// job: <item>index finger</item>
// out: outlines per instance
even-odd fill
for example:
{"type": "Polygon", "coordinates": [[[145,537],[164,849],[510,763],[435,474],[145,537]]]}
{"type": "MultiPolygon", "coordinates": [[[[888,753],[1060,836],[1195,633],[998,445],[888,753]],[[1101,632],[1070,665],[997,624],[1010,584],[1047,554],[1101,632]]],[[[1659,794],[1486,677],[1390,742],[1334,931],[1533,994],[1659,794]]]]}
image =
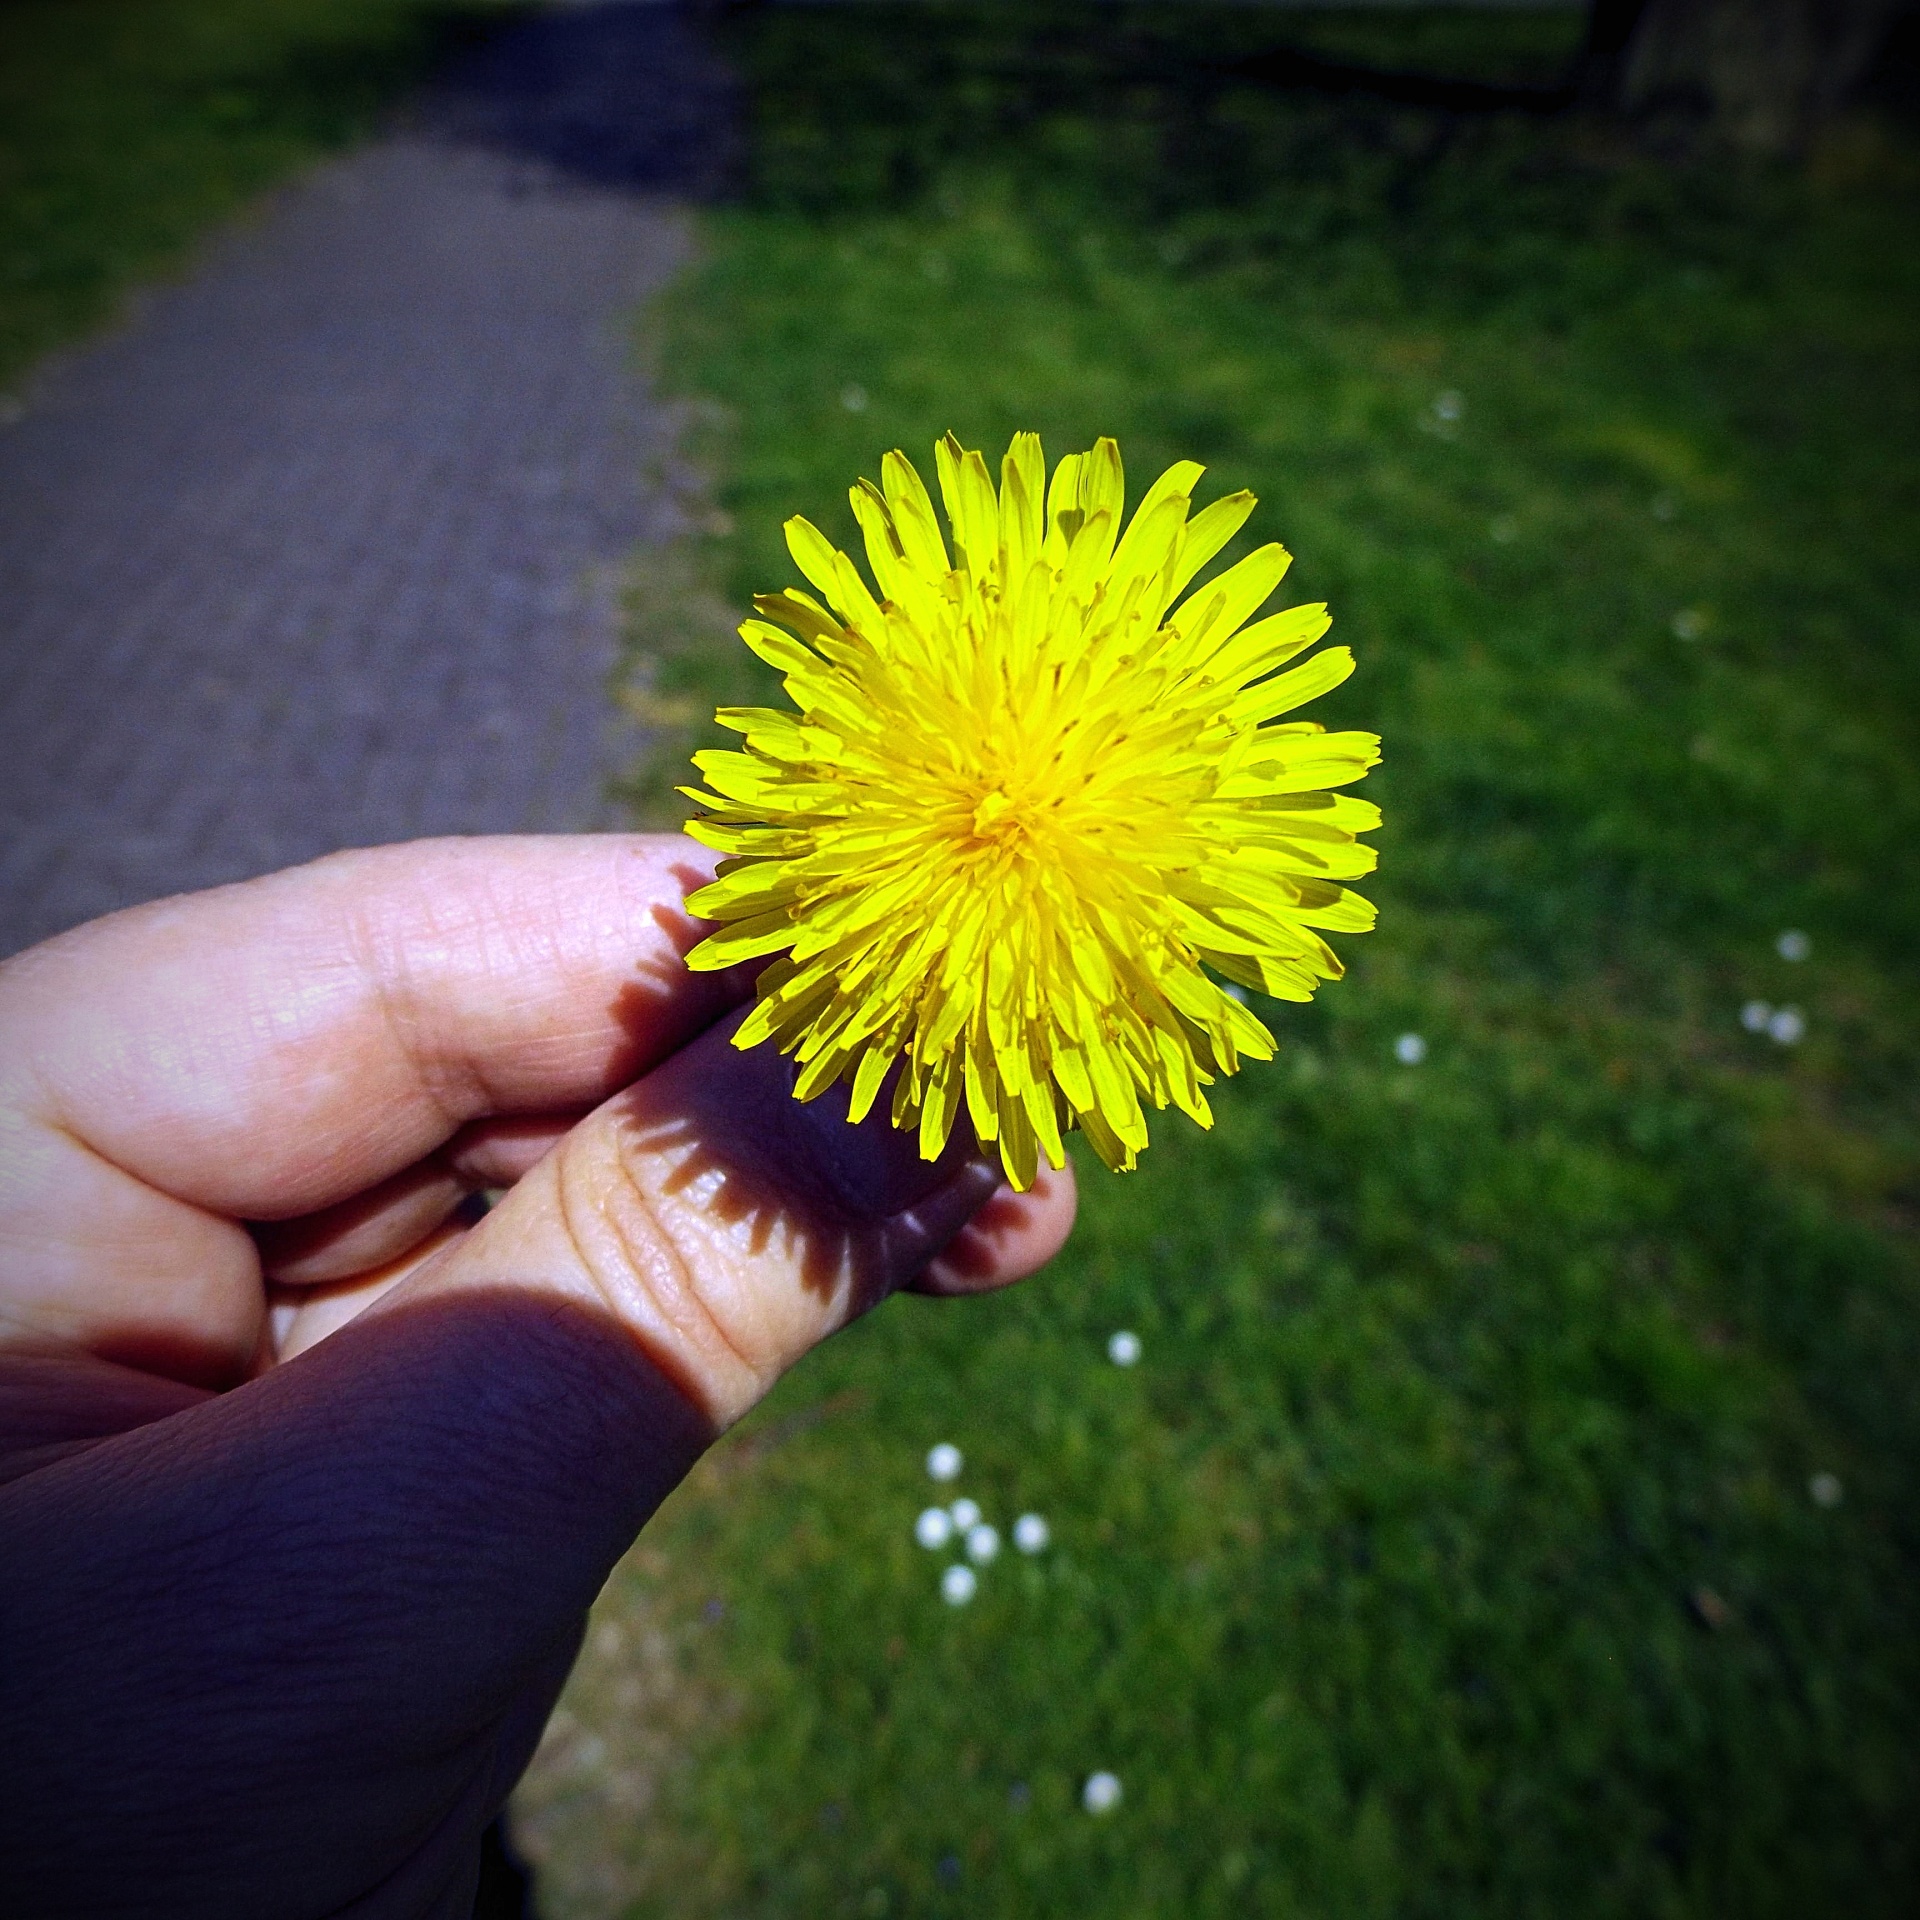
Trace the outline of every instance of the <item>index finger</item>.
{"type": "Polygon", "coordinates": [[[712,856],[680,836],[596,835],[430,841],[345,853],[259,880],[130,910],[61,935],[0,969],[0,1100],[77,1139],[135,1179],[198,1207],[241,1218],[285,1218],[332,1204],[417,1161],[475,1117],[586,1107],[606,1098],[711,1023],[748,991],[744,979],[688,974],[681,957],[704,929],[681,906],[685,893],[711,877],[712,856]]]}

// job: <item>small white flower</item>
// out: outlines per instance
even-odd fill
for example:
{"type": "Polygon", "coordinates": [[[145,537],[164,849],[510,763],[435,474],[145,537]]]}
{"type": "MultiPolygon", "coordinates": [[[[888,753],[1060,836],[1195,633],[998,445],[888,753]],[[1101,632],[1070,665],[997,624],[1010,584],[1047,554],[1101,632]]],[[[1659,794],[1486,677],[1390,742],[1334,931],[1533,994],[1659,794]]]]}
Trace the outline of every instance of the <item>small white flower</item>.
{"type": "Polygon", "coordinates": [[[945,1547],[953,1534],[953,1524],[947,1511],[938,1507],[928,1507],[917,1517],[914,1529],[915,1538],[922,1547],[932,1551],[945,1547]]]}
{"type": "Polygon", "coordinates": [[[1819,1508],[1830,1510],[1840,1505],[1843,1498],[1843,1486],[1838,1477],[1831,1472],[1823,1471],[1815,1474],[1810,1479],[1808,1489],[1811,1498],[1819,1508]]]}
{"type": "Polygon", "coordinates": [[[1086,1811],[1097,1816],[1107,1815],[1118,1807],[1123,1796],[1122,1786],[1117,1776],[1107,1771],[1097,1771],[1089,1776],[1083,1787],[1082,1802],[1086,1811]]]}
{"type": "Polygon", "coordinates": [[[1131,1367],[1141,1358],[1142,1344],[1138,1336],[1129,1330],[1116,1331],[1110,1338],[1107,1347],[1108,1357],[1113,1364],[1122,1367],[1131,1367]]]}
{"type": "Polygon", "coordinates": [[[1811,940],[1805,932],[1797,929],[1788,929],[1779,934],[1775,944],[1777,952],[1782,959],[1794,963],[1804,962],[1809,958],[1811,951],[1811,940]]]}
{"type": "Polygon", "coordinates": [[[1758,1034],[1767,1030],[1774,1011],[1770,1003],[1763,1000],[1753,999],[1743,1005],[1740,1015],[1740,1023],[1748,1032],[1758,1034]]]}
{"type": "Polygon", "coordinates": [[[1396,1060],[1405,1066],[1417,1066],[1425,1061],[1429,1047],[1423,1036],[1413,1032],[1406,1032],[1397,1037],[1393,1049],[1396,1060]]]}
{"type": "Polygon", "coordinates": [[[978,1583],[976,1574],[969,1566],[957,1564],[947,1568],[942,1576],[940,1589],[943,1600],[950,1606],[958,1607],[967,1604],[976,1595],[978,1583]]]}
{"type": "Polygon", "coordinates": [[[985,1566],[997,1557],[1000,1547],[1000,1536],[997,1530],[989,1524],[982,1522],[974,1525],[967,1530],[965,1541],[967,1555],[976,1565],[985,1566]]]}
{"type": "Polygon", "coordinates": [[[1012,1534],[1015,1547],[1024,1554],[1035,1555],[1045,1550],[1050,1543],[1050,1530],[1044,1518],[1036,1513],[1029,1512],[1020,1516],[1014,1523],[1012,1534]]]}
{"type": "Polygon", "coordinates": [[[846,411],[857,414],[865,411],[869,404],[869,396],[865,388],[856,383],[850,383],[843,388],[840,396],[841,404],[846,411]]]}
{"type": "Polygon", "coordinates": [[[1671,622],[1671,629],[1675,636],[1684,641],[1693,641],[1704,633],[1706,626],[1705,615],[1698,608],[1687,608],[1674,613],[1671,622]]]}
{"type": "Polygon", "coordinates": [[[926,1456],[926,1468],[930,1477],[937,1482],[947,1483],[957,1478],[962,1469],[964,1462],[962,1452],[955,1446],[944,1442],[935,1445],[926,1456]]]}
{"type": "Polygon", "coordinates": [[[951,1518],[951,1524],[957,1533],[964,1534],[979,1523],[982,1511],[975,1501],[964,1497],[952,1503],[947,1510],[951,1518]]]}
{"type": "Polygon", "coordinates": [[[1465,404],[1463,396],[1455,390],[1448,389],[1437,395],[1432,404],[1432,410],[1437,419],[1451,424],[1456,422],[1463,416],[1465,404]]]}
{"type": "Polygon", "coordinates": [[[1803,1014],[1797,1007],[1785,1006],[1774,1011],[1766,1026],[1767,1035],[1781,1046],[1794,1046],[1803,1038],[1806,1030],[1806,1022],[1803,1014]]]}

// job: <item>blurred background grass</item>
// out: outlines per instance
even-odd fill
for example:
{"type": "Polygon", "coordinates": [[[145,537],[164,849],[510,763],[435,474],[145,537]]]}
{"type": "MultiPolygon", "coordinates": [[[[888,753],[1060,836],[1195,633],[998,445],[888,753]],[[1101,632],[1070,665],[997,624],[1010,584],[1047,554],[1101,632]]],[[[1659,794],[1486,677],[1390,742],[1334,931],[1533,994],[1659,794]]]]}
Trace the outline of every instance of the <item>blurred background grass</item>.
{"type": "MultiPolygon", "coordinates": [[[[667,317],[667,376],[708,403],[720,535],[638,583],[631,680],[657,716],[766,692],[720,611],[793,577],[777,529],[796,510],[851,540],[845,486],[897,444],[923,462],[947,427],[994,458],[1019,426],[1059,453],[1117,433],[1135,490],[1181,455],[1263,498],[1249,532],[1299,554],[1287,595],[1327,599],[1362,668],[1321,717],[1384,732],[1381,927],[1313,1008],[1266,1006],[1282,1056],[1221,1089],[1212,1137],[1165,1118],[1136,1177],[1083,1165],[1084,1218],[1056,1269],[1013,1296],[957,1307],[898,1301],[814,1358],[676,1499],[612,1588],[523,1808],[554,1915],[1893,1915],[1920,1899],[1913,1483],[1920,1456],[1915,944],[1920,780],[1916,630],[1916,149],[1899,116],[1853,120],[1802,165],[1653,160],[1601,125],[1517,110],[1474,115],[1253,83],[1272,47],[1514,86],[1552,79],[1580,31],[1571,13],[1349,14],[1031,5],[767,10],[732,29],[752,111],[753,171],[667,317]],[[935,1440],[965,1449],[963,1491],[997,1521],[1043,1512],[1055,1546],[987,1566],[971,1606],[950,1610],[911,1531],[935,1440]],[[1802,1014],[1797,1045],[1742,1027],[1751,1000],[1802,1014]],[[1077,1797],[1094,1768],[1120,1776],[1123,1807],[1096,1820],[1077,1797]],[[1145,1342],[1135,1369],[1104,1358],[1120,1326],[1145,1342]]],[[[636,777],[637,802],[660,809],[689,738],[636,777]]]]}

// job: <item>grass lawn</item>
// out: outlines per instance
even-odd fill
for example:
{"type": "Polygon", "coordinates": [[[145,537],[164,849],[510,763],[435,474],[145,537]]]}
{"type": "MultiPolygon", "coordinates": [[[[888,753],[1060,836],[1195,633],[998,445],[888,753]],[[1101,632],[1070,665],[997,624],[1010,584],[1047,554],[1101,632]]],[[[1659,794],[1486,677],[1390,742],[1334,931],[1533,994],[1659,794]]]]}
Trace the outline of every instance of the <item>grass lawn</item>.
{"type": "Polygon", "coordinates": [[[0,8],[0,394],[41,353],[104,320],[128,286],[168,265],[209,227],[266,185],[356,132],[477,15],[498,7],[500,0],[10,0],[0,8]]]}
{"type": "MultiPolygon", "coordinates": [[[[1082,1162],[1083,1222],[1054,1271],[1016,1294],[958,1307],[900,1300],[822,1352],[701,1469],[615,1580],[523,1809],[554,1914],[821,1916],[1897,1915],[1920,1902],[1920,1640],[1913,1489],[1920,1466],[1920,997],[1920,470],[1920,170],[1907,132],[1853,128],[1798,170],[1649,163],[1595,130],[1266,92],[1234,79],[1234,59],[1282,36],[1398,64],[1410,23],[1246,11],[780,10],[737,28],[759,158],[742,203],[710,217],[705,268],[670,313],[669,376],[714,402],[721,532],[698,561],[717,601],[793,580],[777,525],[796,510],[852,541],[847,483],[951,427],[996,460],[1013,428],[1038,427],[1052,456],[1116,432],[1135,491],[1178,455],[1263,498],[1249,532],[1299,554],[1287,595],[1327,599],[1362,668],[1319,717],[1384,733],[1381,925],[1312,1008],[1265,1004],[1283,1053],[1217,1090],[1214,1135],[1165,1116],[1136,1176],[1082,1162]],[[960,1609],[911,1531],[943,1439],[990,1520],[1043,1513],[1052,1548],[1000,1557],[960,1609]],[[1742,1026],[1753,1000],[1800,1011],[1797,1044],[1742,1026]],[[1079,1806],[1094,1769],[1117,1773],[1125,1800],[1104,1819],[1079,1806]],[[1105,1358],[1116,1328],[1144,1343],[1134,1368],[1105,1358]]],[[[633,675],[660,712],[766,691],[744,652],[642,594],[633,675]]],[[[1579,25],[1565,15],[1484,15],[1413,51],[1483,77],[1538,78],[1579,25]]]]}

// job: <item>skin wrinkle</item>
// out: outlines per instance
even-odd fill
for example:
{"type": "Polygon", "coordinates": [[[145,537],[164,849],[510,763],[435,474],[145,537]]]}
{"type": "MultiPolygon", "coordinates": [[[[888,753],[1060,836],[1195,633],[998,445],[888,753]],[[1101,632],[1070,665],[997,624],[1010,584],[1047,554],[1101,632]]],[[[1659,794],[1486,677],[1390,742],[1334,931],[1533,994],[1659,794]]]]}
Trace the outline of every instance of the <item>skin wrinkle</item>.
{"type": "MultiPolygon", "coordinates": [[[[376,985],[381,1023],[407,1065],[411,1081],[440,1114],[444,1130],[433,1145],[444,1146],[462,1126],[483,1115],[512,1113],[515,1104],[510,1092],[488,1077],[483,1058],[465,1053],[458,1055],[459,1080],[425,1063],[421,1054],[419,1007],[447,997],[446,987],[467,984],[459,975],[439,982],[440,996],[422,986],[422,970],[397,930],[384,939],[367,927],[364,914],[359,917],[361,963],[376,985]]],[[[515,914],[467,913],[466,926],[479,925],[489,942],[509,949],[504,955],[482,946],[483,971],[489,979],[515,980],[527,973],[566,976],[572,958],[562,941],[529,935],[529,927],[563,924],[568,905],[556,899],[551,916],[528,913],[523,905],[515,914]]],[[[683,913],[662,913],[656,901],[633,932],[636,959],[645,966],[646,926],[663,936],[677,961],[707,928],[683,913]]],[[[457,944],[449,929],[428,917],[428,925],[438,938],[428,949],[436,960],[457,944]]],[[[740,992],[737,979],[715,980],[716,1014],[740,992]]],[[[565,1058],[568,1029],[559,1026],[544,1037],[547,1051],[565,1058]]],[[[694,867],[676,875],[684,886],[702,884],[710,876],[694,867]]],[[[581,1036],[594,1031],[596,1023],[580,1020],[572,1030],[581,1036]]]]}
{"type": "MultiPolygon", "coordinates": [[[[557,1218],[580,1264],[606,1305],[624,1320],[637,1321],[630,1304],[636,1296],[652,1308],[662,1324],[694,1352],[712,1358],[716,1349],[744,1376],[747,1391],[729,1396],[732,1406],[752,1405],[769,1385],[765,1369],[749,1359],[705,1301],[693,1265],[627,1156],[624,1150],[614,1155],[619,1200],[596,1194],[586,1201],[587,1210],[612,1233],[628,1283],[624,1288],[611,1280],[598,1251],[580,1230],[574,1155],[562,1151],[555,1159],[557,1218]],[[623,1216],[622,1200],[637,1213],[648,1231],[637,1231],[623,1216]],[[670,1270],[672,1285],[662,1290],[670,1270]]],[[[721,1398],[710,1383],[700,1382],[697,1389],[704,1409],[721,1425],[721,1398]]],[[[684,1387],[692,1384],[692,1370],[676,1355],[671,1370],[684,1387]]]]}
{"type": "Polygon", "coordinates": [[[422,1000],[415,987],[416,965],[404,938],[379,939],[364,909],[353,915],[354,943],[382,1027],[403,1063],[416,1091],[438,1112],[442,1129],[437,1144],[444,1144],[464,1123],[490,1110],[489,1091],[469,1056],[461,1058],[459,1078],[465,1080],[464,1097],[450,1099],[443,1085],[447,1063],[443,1058],[439,1071],[430,1070],[420,1050],[422,1000]]]}

